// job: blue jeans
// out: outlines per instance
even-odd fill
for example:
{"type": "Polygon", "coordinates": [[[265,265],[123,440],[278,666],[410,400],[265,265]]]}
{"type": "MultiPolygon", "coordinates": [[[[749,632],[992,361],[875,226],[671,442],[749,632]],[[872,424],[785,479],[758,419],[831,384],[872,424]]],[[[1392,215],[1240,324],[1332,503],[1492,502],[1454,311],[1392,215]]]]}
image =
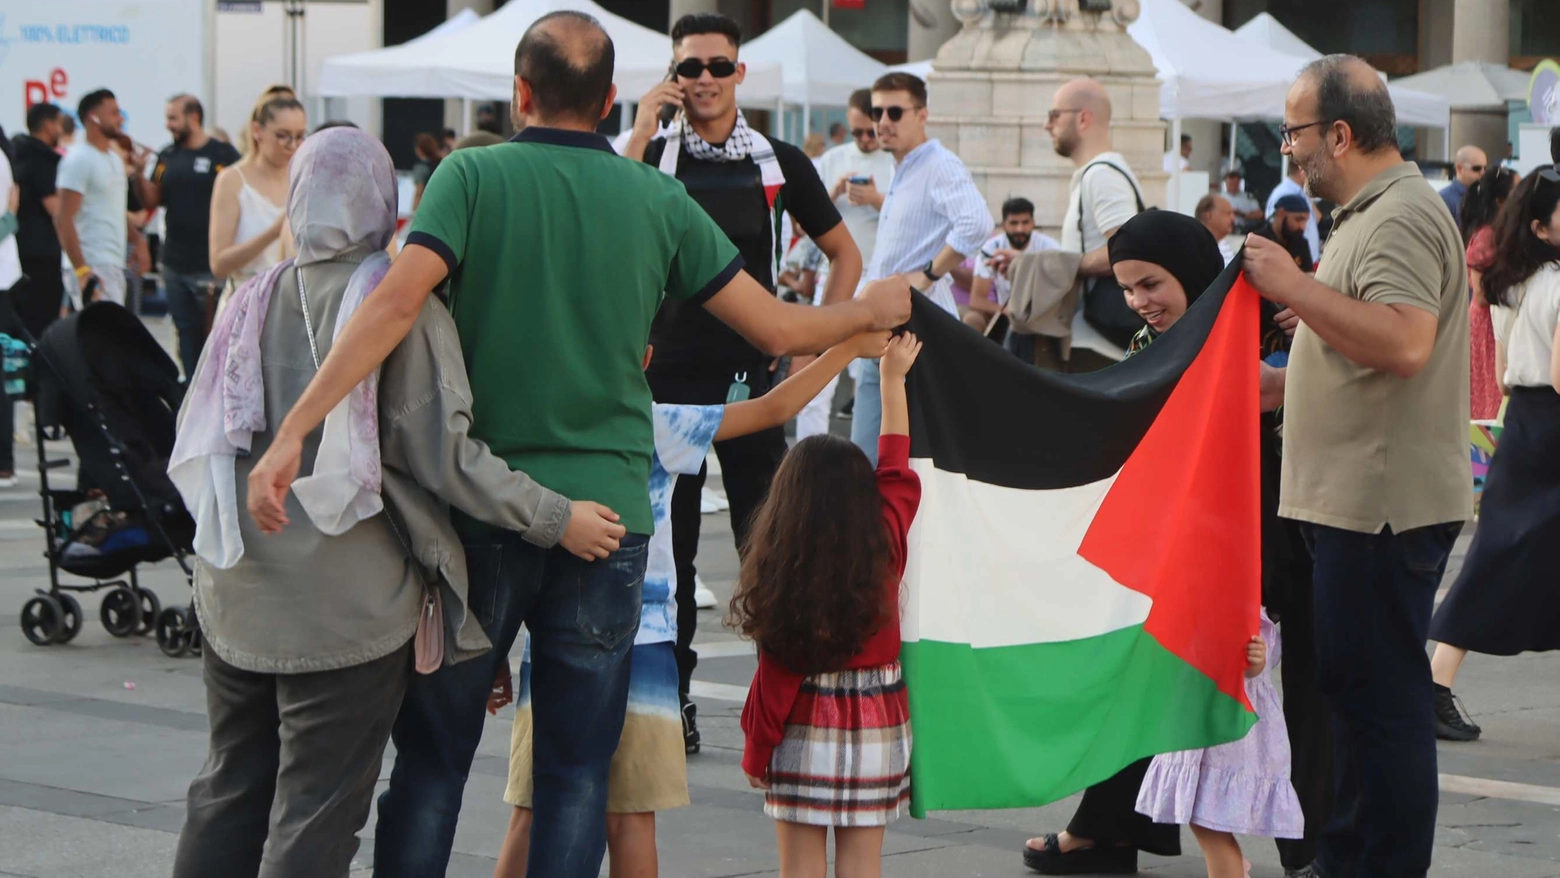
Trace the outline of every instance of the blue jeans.
{"type": "Polygon", "coordinates": [[[1431,865],[1438,797],[1438,782],[1431,671],[1425,647],[1434,598],[1462,523],[1449,523],[1395,533],[1367,534],[1308,524],[1302,528],[1312,554],[1318,683],[1333,713],[1335,805],[1320,846],[1316,864],[1325,878],[1423,878],[1431,865]]]}
{"type": "Polygon", "coordinates": [[[213,276],[209,272],[183,273],[164,266],[161,273],[170,316],[177,331],[180,361],[186,381],[192,377],[202,351],[206,333],[205,328],[206,302],[213,276]]]}
{"type": "Polygon", "coordinates": [[[391,735],[397,755],[388,788],[380,797],[374,860],[375,878],[426,878],[445,874],[470,766],[483,731],[486,702],[500,661],[506,662],[522,622],[530,632],[534,737],[534,817],[528,874],[561,878],[595,878],[605,853],[608,771],[622,731],[629,684],[631,648],[639,622],[648,537],[630,534],[609,559],[586,563],[560,548],[541,549],[506,531],[466,541],[465,550],[470,582],[469,603],[494,645],[491,653],[413,679],[391,735]]]}
{"type": "Polygon", "coordinates": [[[851,441],[864,451],[872,463],[876,467],[879,436],[881,429],[882,412],[880,367],[877,360],[865,359],[858,361],[859,367],[851,425],[851,441]]]}

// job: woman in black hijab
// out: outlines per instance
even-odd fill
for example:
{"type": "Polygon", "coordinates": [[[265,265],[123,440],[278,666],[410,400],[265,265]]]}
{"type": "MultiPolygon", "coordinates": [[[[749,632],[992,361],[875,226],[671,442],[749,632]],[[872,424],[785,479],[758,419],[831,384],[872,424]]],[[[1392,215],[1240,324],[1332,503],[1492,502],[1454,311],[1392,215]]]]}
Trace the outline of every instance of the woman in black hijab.
{"type": "MultiPolygon", "coordinates": [[[[1263,602],[1272,618],[1283,623],[1285,650],[1281,666],[1285,713],[1292,754],[1291,776],[1306,819],[1306,838],[1276,842],[1287,876],[1307,876],[1332,802],[1331,746],[1328,718],[1316,684],[1309,558],[1294,523],[1277,518],[1281,439],[1279,411],[1281,401],[1289,338],[1273,319],[1277,307],[1263,300],[1258,355],[1264,361],[1262,423],[1263,602]]],[[[1108,241],[1112,269],[1130,307],[1147,323],[1130,341],[1127,357],[1141,351],[1174,325],[1223,272],[1226,264],[1211,233],[1194,218],[1169,211],[1149,210],[1130,219],[1108,241]]],[[[1043,874],[1114,874],[1135,869],[1139,850],[1163,856],[1180,854],[1179,827],[1153,823],[1135,810],[1138,792],[1151,760],[1145,758],[1087,790],[1065,832],[1032,839],[1025,851],[1025,864],[1043,874]]]]}

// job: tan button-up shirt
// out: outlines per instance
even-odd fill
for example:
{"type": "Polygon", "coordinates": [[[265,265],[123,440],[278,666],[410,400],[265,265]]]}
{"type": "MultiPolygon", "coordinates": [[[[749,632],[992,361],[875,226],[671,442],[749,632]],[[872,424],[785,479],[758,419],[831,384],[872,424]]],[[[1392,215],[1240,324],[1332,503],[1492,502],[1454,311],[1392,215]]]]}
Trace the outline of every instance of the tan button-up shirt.
{"type": "Polygon", "coordinates": [[[1469,336],[1464,248],[1449,213],[1415,165],[1405,163],[1378,174],[1353,200],[1338,209],[1316,279],[1347,296],[1372,303],[1409,305],[1438,315],[1438,328],[1433,351],[1424,370],[1407,379],[1350,362],[1302,323],[1295,336],[1288,368],[1280,516],[1362,533],[1396,532],[1467,519],[1471,513],[1472,483],[1469,456],[1469,336]]]}

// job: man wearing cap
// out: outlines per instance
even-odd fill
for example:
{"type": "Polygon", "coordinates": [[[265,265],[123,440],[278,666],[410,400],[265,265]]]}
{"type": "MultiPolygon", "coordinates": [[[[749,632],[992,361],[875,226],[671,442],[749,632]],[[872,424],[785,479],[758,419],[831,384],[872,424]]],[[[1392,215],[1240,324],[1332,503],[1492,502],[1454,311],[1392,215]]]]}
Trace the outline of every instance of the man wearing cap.
{"type": "Polygon", "coordinates": [[[1243,188],[1243,170],[1238,162],[1226,166],[1224,178],[1225,191],[1220,193],[1233,207],[1239,224],[1242,229],[1249,228],[1263,219],[1263,211],[1261,203],[1243,188]]]}
{"type": "Polygon", "coordinates": [[[1286,249],[1303,272],[1309,274],[1314,271],[1314,263],[1311,257],[1309,244],[1305,238],[1305,229],[1311,215],[1310,204],[1303,195],[1290,194],[1281,197],[1276,201],[1272,218],[1264,225],[1254,230],[1254,234],[1275,241],[1286,249]]]}

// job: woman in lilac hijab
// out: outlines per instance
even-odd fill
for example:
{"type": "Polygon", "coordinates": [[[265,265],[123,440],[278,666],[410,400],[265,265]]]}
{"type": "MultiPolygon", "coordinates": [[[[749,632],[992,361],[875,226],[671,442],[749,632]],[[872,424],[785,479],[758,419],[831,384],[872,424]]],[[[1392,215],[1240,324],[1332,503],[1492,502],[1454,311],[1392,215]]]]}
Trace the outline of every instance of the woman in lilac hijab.
{"type": "Polygon", "coordinates": [[[384,275],[397,212],[395,171],[381,143],[361,131],[339,127],[310,136],[291,162],[288,212],[299,254],[241,287],[214,328],[186,398],[170,472],[197,521],[196,607],[207,645],[203,657],[210,731],[210,756],[190,787],[173,876],[347,876],[409,675],[482,654],[491,647],[466,604],[466,561],[445,511],[451,506],[545,547],[558,543],[571,517],[571,502],[514,471],[469,436],[470,392],[453,322],[442,304],[431,296],[409,337],[305,444],[304,471],[289,502],[289,525],[278,535],[264,536],[244,513],[248,472],[328,351],[337,329],[384,275]]]}

